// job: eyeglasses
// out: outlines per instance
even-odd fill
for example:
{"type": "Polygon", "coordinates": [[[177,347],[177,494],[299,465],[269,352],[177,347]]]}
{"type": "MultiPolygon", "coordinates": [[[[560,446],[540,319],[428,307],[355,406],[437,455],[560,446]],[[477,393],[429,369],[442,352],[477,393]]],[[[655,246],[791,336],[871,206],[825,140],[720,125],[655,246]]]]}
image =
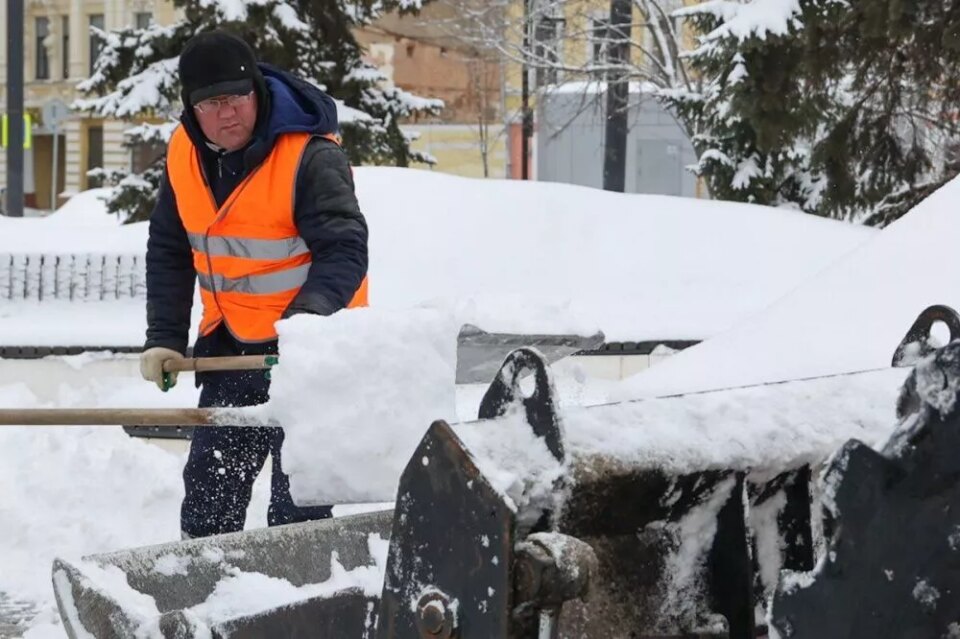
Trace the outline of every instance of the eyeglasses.
{"type": "Polygon", "coordinates": [[[253,98],[254,91],[243,95],[232,95],[224,97],[218,97],[206,99],[195,104],[194,107],[199,113],[216,113],[226,105],[236,108],[248,102],[253,98]]]}

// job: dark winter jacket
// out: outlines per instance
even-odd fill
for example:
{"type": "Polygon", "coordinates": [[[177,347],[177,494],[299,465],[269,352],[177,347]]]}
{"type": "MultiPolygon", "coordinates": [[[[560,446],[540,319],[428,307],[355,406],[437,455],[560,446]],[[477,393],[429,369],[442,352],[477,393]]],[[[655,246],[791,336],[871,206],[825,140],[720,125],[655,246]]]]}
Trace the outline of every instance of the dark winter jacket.
{"type": "MultiPolygon", "coordinates": [[[[297,230],[312,252],[312,264],[306,281],[285,315],[303,311],[327,316],[345,307],[365,276],[368,264],[366,223],[354,194],[354,184],[346,155],[334,142],[318,137],[307,143],[295,185],[294,214],[297,230]]],[[[191,109],[185,109],[180,120],[200,154],[204,172],[218,206],[224,202],[236,186],[268,156],[278,136],[285,132],[334,133],[338,128],[336,106],[332,99],[309,83],[269,65],[260,64],[266,84],[257,87],[258,119],[251,144],[233,153],[221,153],[208,146],[191,109]]],[[[186,352],[196,276],[189,241],[166,173],[150,220],[147,250],[147,336],[145,348],[160,346],[186,352]]],[[[198,340],[194,351],[196,356],[275,352],[276,343],[250,346],[236,342],[221,325],[210,337],[198,340]]],[[[288,195],[277,193],[279,199],[288,195]]]]}

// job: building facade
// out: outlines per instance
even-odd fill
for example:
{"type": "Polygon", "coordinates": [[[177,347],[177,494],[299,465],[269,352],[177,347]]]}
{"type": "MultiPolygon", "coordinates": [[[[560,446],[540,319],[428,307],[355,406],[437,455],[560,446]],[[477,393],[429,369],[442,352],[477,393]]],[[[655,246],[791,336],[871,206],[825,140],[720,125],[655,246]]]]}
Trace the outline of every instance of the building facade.
{"type": "Polygon", "coordinates": [[[507,177],[507,128],[504,120],[503,87],[506,64],[501,58],[465,39],[459,22],[464,19],[455,0],[440,0],[425,6],[419,15],[389,15],[357,33],[358,39],[367,50],[367,59],[378,66],[387,78],[386,83],[422,96],[442,99],[446,106],[439,115],[404,123],[403,129],[414,137],[413,148],[431,155],[438,161],[432,170],[470,177],[507,177]]]}
{"type": "MultiPolygon", "coordinates": [[[[419,95],[443,99],[447,107],[439,115],[403,123],[403,128],[414,139],[413,148],[431,154],[437,161],[432,170],[473,177],[519,177],[521,164],[521,87],[524,68],[520,62],[525,1],[531,3],[531,47],[539,59],[556,62],[557,68],[528,69],[531,108],[537,116],[528,160],[532,177],[580,182],[557,167],[572,166],[573,159],[553,155],[566,153],[568,141],[550,142],[545,136],[555,137],[559,116],[567,107],[543,109],[537,99],[557,86],[567,101],[570,85],[598,79],[589,73],[590,64],[604,60],[610,0],[434,0],[417,16],[387,16],[356,34],[369,60],[384,72],[386,83],[419,95]],[[476,9],[497,5],[482,38],[477,38],[476,9]]],[[[89,75],[101,43],[90,27],[108,30],[129,26],[172,23],[178,15],[168,0],[25,0],[25,106],[32,119],[31,148],[25,152],[25,193],[27,206],[47,210],[75,193],[99,185],[87,174],[90,169],[139,169],[155,157],[149,149],[130,149],[123,145],[127,123],[73,115],[55,133],[43,117],[43,106],[57,99],[67,104],[80,97],[75,85],[89,75]]],[[[661,135],[634,137],[640,145],[632,155],[647,166],[660,166],[657,154],[672,153],[674,143],[645,144],[644,139],[660,140],[661,135]]],[[[591,120],[590,126],[577,129],[580,141],[590,141],[591,153],[602,153],[603,129],[591,120]]],[[[634,55],[643,50],[647,34],[639,13],[634,20],[634,55]]],[[[6,104],[6,46],[0,47],[0,105],[6,104]]],[[[6,34],[6,3],[0,2],[0,33],[6,34]]],[[[693,0],[663,0],[668,10],[693,0]]],[[[5,153],[0,153],[0,187],[5,177],[5,153]]],[[[678,164],[672,154],[661,166],[678,164]]],[[[629,178],[642,190],[646,180],[629,178]]]]}
{"type": "MultiPolygon", "coordinates": [[[[497,0],[508,3],[502,47],[507,51],[517,51],[507,69],[504,91],[506,112],[512,114],[509,123],[511,176],[520,176],[522,124],[522,84],[524,68],[517,60],[522,57],[533,61],[527,72],[534,126],[528,160],[532,179],[569,182],[600,187],[603,181],[595,179],[596,170],[602,175],[605,111],[604,93],[596,88],[605,81],[604,66],[610,59],[609,43],[613,35],[610,20],[611,0],[497,0]],[[526,55],[521,57],[525,2],[531,24],[526,55]]],[[[631,99],[627,181],[629,191],[648,192],[650,183],[662,184],[667,171],[679,167],[680,174],[669,176],[669,193],[702,196],[706,192],[683,167],[695,160],[685,134],[667,113],[650,100],[631,99]],[[641,167],[662,172],[654,181],[639,174],[641,167]]],[[[652,63],[644,56],[658,48],[639,3],[634,1],[628,63],[636,70],[652,63]]],[[[667,14],[688,5],[698,4],[700,0],[656,0],[660,10],[667,14]]],[[[692,35],[678,18],[672,24],[679,37],[681,50],[694,46],[692,35]]]]}
{"type": "MultiPolygon", "coordinates": [[[[54,145],[54,130],[43,119],[43,106],[57,99],[69,105],[80,96],[76,89],[77,83],[89,76],[100,47],[100,39],[91,33],[90,27],[107,30],[152,23],[167,24],[174,21],[176,14],[171,3],[160,0],[26,0],[24,34],[25,108],[32,122],[31,148],[24,151],[26,207],[48,209],[63,201],[78,192],[98,185],[86,173],[93,168],[117,169],[129,168],[136,162],[145,160],[123,145],[123,132],[128,124],[72,115],[56,131],[57,139],[54,145]],[[51,182],[57,174],[57,185],[51,182]]],[[[5,44],[0,52],[0,104],[6,105],[7,65],[5,44]]],[[[0,26],[6,34],[6,3],[0,3],[0,26]]],[[[0,176],[6,176],[6,156],[0,155],[0,176]]]]}

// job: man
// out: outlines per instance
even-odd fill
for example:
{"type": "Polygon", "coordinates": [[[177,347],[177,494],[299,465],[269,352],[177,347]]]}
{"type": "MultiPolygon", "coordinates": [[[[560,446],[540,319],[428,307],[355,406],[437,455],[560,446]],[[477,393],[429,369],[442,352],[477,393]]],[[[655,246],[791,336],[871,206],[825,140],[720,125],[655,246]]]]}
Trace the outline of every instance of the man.
{"type": "MultiPolygon", "coordinates": [[[[252,49],[242,40],[223,31],[197,35],[186,44],[179,61],[184,111],[168,146],[165,174],[150,222],[147,250],[147,339],[141,359],[141,374],[165,391],[176,383],[176,375],[163,373],[164,361],[185,357],[195,283],[198,279],[204,312],[193,354],[198,357],[276,353],[276,321],[298,313],[329,315],[346,307],[366,305],[367,227],[357,201],[348,160],[336,141],[337,117],[333,100],[309,83],[256,60],[252,49]]],[[[330,507],[297,508],[291,500],[288,479],[281,467],[282,428],[197,428],[184,472],[185,497],[181,509],[181,528],[184,539],[243,530],[253,482],[270,453],[273,459],[268,524],[277,525],[332,516],[330,507]]],[[[197,373],[201,407],[256,405],[268,400],[269,379],[263,372],[197,373]]]]}

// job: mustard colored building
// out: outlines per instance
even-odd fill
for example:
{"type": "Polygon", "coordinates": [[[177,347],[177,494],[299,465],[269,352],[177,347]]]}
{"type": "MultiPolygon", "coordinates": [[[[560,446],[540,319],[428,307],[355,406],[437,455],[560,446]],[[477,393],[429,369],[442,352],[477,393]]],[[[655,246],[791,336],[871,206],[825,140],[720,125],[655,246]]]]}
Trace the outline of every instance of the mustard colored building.
{"type": "Polygon", "coordinates": [[[464,38],[458,23],[464,14],[459,11],[456,0],[438,0],[425,6],[419,15],[388,15],[356,34],[359,42],[365,47],[368,61],[376,65],[387,78],[386,83],[425,97],[440,98],[446,105],[440,114],[403,123],[402,129],[414,138],[412,148],[432,155],[438,161],[430,170],[470,177],[507,177],[507,154],[508,134],[502,101],[505,65],[501,59],[490,52],[479,50],[464,38]]]}
{"type": "MultiPolygon", "coordinates": [[[[148,150],[132,150],[123,146],[123,132],[130,124],[117,121],[95,119],[71,115],[57,131],[57,186],[52,191],[54,136],[48,122],[43,122],[43,106],[54,100],[60,100],[68,105],[81,95],[75,89],[77,83],[88,77],[100,46],[100,41],[90,33],[90,25],[107,31],[128,26],[145,26],[151,23],[170,24],[176,19],[173,4],[159,0],[27,0],[25,7],[24,59],[25,107],[33,124],[31,145],[24,157],[26,206],[45,210],[51,207],[51,192],[56,193],[60,203],[75,193],[97,185],[86,176],[87,170],[99,167],[110,169],[135,168],[153,159],[148,150]]],[[[0,103],[6,105],[7,67],[5,44],[0,50],[0,103]]],[[[6,34],[6,3],[0,3],[0,32],[6,34]]],[[[6,176],[6,155],[0,152],[0,176],[6,176]]]]}

